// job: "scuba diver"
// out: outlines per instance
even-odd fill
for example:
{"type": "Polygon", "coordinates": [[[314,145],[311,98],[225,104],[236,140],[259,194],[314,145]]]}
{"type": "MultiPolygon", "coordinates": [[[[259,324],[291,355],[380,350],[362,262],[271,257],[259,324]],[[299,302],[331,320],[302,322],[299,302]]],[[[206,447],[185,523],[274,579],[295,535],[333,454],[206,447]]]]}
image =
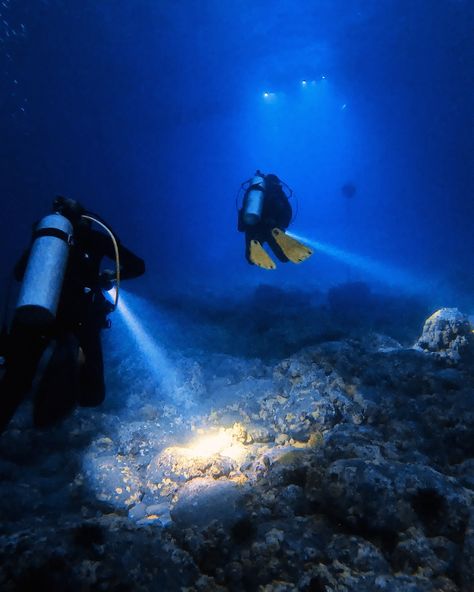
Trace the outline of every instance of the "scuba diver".
{"type": "Polygon", "coordinates": [[[53,203],[53,214],[48,215],[35,225],[31,245],[15,266],[14,275],[22,284],[6,343],[4,375],[0,383],[0,433],[5,429],[17,408],[30,390],[34,387],[33,416],[34,426],[46,427],[65,417],[76,406],[98,406],[105,398],[101,330],[111,326],[107,316],[117,305],[120,280],[138,277],[146,271],[144,261],[121,244],[105,222],[72,199],[57,197],[53,203]],[[101,264],[104,257],[115,261],[116,270],[101,270],[101,264]],[[104,296],[103,291],[111,289],[115,283],[116,292],[114,305],[104,296]],[[102,231],[93,229],[92,224],[97,225],[102,231]]]}
{"type": "Polygon", "coordinates": [[[290,261],[294,263],[300,263],[310,257],[314,253],[311,249],[285,233],[292,219],[292,209],[288,198],[292,195],[291,189],[274,174],[264,174],[257,170],[253,178],[241,185],[245,190],[242,207],[238,210],[238,232],[245,232],[246,244],[246,258],[249,263],[268,270],[277,268],[275,263],[262,246],[264,242],[268,244],[277,258],[284,263],[290,261]],[[284,185],[289,192],[289,197],[283,189],[284,185]]]}

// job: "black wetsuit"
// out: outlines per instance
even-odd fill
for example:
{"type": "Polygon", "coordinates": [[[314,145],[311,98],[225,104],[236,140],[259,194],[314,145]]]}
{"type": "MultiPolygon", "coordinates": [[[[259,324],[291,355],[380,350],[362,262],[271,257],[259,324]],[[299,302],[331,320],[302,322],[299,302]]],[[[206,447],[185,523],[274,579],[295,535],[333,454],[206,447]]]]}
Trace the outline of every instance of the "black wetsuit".
{"type": "MultiPolygon", "coordinates": [[[[31,388],[37,374],[41,376],[35,392],[33,418],[36,426],[46,426],[62,418],[77,404],[84,406],[95,406],[100,404],[105,396],[102,349],[100,331],[108,325],[107,315],[111,312],[112,306],[102,294],[104,283],[100,273],[101,260],[105,257],[115,260],[113,244],[109,237],[84,225],[80,224],[75,233],[74,243],[70,250],[64,282],[54,325],[46,331],[38,331],[13,322],[6,354],[6,370],[0,385],[0,433],[5,428],[20,403],[31,388]],[[43,359],[46,349],[50,354],[48,361],[43,359]],[[37,372],[41,361],[41,372],[37,372]]],[[[144,261],[119,243],[121,279],[138,277],[146,271],[144,261]]],[[[15,267],[15,276],[19,281],[23,277],[29,255],[27,250],[15,267]]]]}
{"type": "Polygon", "coordinates": [[[245,232],[246,238],[246,258],[250,262],[249,254],[251,240],[258,240],[262,245],[266,242],[281,262],[287,262],[288,258],[283,253],[272,235],[272,229],[277,228],[283,230],[287,230],[292,218],[292,209],[287,196],[283,190],[280,183],[270,183],[266,182],[262,212],[260,220],[257,224],[253,225],[244,224],[242,208],[239,212],[238,227],[239,232],[245,232]]]}

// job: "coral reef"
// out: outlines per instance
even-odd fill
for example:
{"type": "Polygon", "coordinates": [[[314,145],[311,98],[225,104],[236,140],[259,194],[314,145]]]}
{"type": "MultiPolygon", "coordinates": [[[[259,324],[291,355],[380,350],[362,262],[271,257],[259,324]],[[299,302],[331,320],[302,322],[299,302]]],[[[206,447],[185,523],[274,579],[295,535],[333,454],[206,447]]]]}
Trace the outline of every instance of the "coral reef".
{"type": "Polygon", "coordinates": [[[472,355],[474,348],[474,338],[472,334],[472,329],[468,317],[455,308],[442,308],[429,317],[425,323],[422,334],[416,344],[417,347],[424,351],[432,352],[439,356],[454,362],[458,362],[467,356],[472,355]]]}
{"type": "MultiPolygon", "coordinates": [[[[287,356],[259,357],[236,353],[232,322],[220,317],[218,339],[227,325],[229,348],[205,348],[203,342],[206,329],[211,340],[217,335],[209,315],[187,333],[190,349],[192,330],[196,331],[196,348],[177,352],[174,361],[180,370],[179,397],[174,404],[136,378],[137,368],[133,352],[111,351],[109,400],[126,385],[128,398],[96,410],[79,410],[62,425],[51,431],[35,432],[28,425],[28,405],[19,413],[0,441],[1,504],[0,588],[8,592],[37,589],[84,591],[107,590],[257,591],[262,592],[313,591],[470,592],[474,578],[474,440],[473,368],[467,352],[471,329],[462,313],[445,309],[429,318],[415,346],[409,343],[413,328],[409,328],[404,346],[391,335],[373,331],[373,318],[342,335],[333,320],[335,300],[330,308],[320,305],[309,317],[326,319],[324,334],[308,326],[307,316],[284,330],[290,332],[283,350],[293,341],[295,350],[287,356]],[[305,327],[313,342],[299,348],[298,332],[305,327]],[[182,405],[181,393],[189,393],[189,405],[182,405]]],[[[245,338],[257,339],[256,319],[245,338]]],[[[183,308],[178,309],[179,327],[183,326],[183,308]]],[[[275,325],[266,329],[273,336],[275,325]]]]}

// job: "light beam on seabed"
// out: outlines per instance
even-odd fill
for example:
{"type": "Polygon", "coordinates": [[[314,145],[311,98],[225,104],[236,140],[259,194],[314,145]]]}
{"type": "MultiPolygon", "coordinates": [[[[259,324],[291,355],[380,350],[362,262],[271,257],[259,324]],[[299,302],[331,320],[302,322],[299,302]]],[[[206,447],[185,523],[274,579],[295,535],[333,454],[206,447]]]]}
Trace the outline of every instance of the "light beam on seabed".
{"type": "Polygon", "coordinates": [[[207,431],[202,429],[198,431],[199,436],[185,447],[181,449],[184,455],[191,457],[204,458],[209,458],[216,455],[228,457],[238,462],[242,462],[246,455],[245,447],[242,442],[238,437],[238,431],[239,423],[232,428],[222,428],[207,431]]]}
{"type": "Polygon", "coordinates": [[[329,244],[313,240],[303,236],[289,232],[287,234],[300,241],[312,247],[316,250],[353,267],[357,268],[365,272],[381,282],[401,288],[407,292],[416,293],[425,293],[433,288],[433,284],[429,282],[421,280],[414,275],[399,269],[384,264],[364,256],[349,252],[329,244]]]}
{"type": "Polygon", "coordinates": [[[178,372],[166,354],[164,349],[154,337],[150,334],[150,330],[146,326],[146,317],[153,315],[154,318],[158,317],[158,311],[154,310],[149,303],[135,296],[131,296],[121,288],[117,310],[129,332],[134,343],[141,353],[153,376],[167,397],[175,402],[189,406],[191,402],[185,398],[183,390],[180,386],[181,381],[178,372]],[[140,318],[139,311],[144,318],[140,318]]]}

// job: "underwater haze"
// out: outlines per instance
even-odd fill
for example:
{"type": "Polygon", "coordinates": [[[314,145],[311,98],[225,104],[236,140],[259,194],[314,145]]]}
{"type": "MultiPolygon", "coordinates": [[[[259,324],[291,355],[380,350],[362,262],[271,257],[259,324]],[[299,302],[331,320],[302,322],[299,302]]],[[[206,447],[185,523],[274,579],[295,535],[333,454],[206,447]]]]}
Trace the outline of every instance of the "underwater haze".
{"type": "MultiPolygon", "coordinates": [[[[262,270],[249,268],[242,255],[242,236],[236,233],[235,197],[240,185],[258,169],[278,174],[294,190],[293,210],[299,210],[291,230],[312,240],[377,262],[381,267],[452,289],[472,292],[473,212],[473,168],[472,5],[464,0],[409,1],[267,1],[104,2],[39,0],[34,3],[5,0],[1,6],[1,104],[2,140],[1,179],[4,230],[15,230],[2,249],[5,268],[29,237],[31,221],[43,215],[55,194],[71,196],[105,217],[124,240],[144,255],[154,285],[171,280],[185,284],[191,279],[242,284],[262,282],[262,270]],[[356,185],[356,195],[349,199],[340,190],[347,182],[356,185]]],[[[348,280],[350,264],[318,252],[306,266],[279,269],[277,274],[265,274],[264,281],[304,285],[348,280]]],[[[355,269],[349,279],[377,280],[377,274],[355,269]]]]}
{"type": "Polygon", "coordinates": [[[56,195],[71,197],[107,221],[123,243],[147,263],[144,277],[122,283],[110,330],[102,331],[107,397],[100,407],[77,407],[67,418],[46,430],[33,427],[31,396],[27,397],[0,438],[0,589],[9,592],[37,590],[191,592],[473,592],[474,573],[474,2],[463,0],[0,0],[0,286],[5,322],[10,322],[19,289],[12,268],[30,242],[33,224],[49,213],[56,195]],[[277,262],[272,271],[248,263],[238,221],[247,182],[257,170],[277,175],[292,190],[289,235],[314,250],[312,256],[298,264],[277,262]]]}

